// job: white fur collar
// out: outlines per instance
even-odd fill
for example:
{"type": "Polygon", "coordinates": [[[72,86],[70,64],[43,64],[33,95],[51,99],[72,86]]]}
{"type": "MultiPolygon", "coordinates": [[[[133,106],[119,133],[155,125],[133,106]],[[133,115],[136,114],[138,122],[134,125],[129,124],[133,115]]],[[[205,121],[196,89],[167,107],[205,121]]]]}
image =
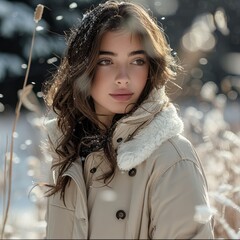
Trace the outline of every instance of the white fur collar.
{"type": "Polygon", "coordinates": [[[135,167],[147,159],[153,152],[155,150],[165,141],[176,135],[180,134],[183,130],[183,122],[179,117],[177,113],[176,109],[173,104],[171,104],[160,112],[155,117],[149,124],[135,135],[133,139],[127,142],[121,144],[118,149],[117,163],[119,168],[122,170],[129,170],[134,167],[135,167]]]}

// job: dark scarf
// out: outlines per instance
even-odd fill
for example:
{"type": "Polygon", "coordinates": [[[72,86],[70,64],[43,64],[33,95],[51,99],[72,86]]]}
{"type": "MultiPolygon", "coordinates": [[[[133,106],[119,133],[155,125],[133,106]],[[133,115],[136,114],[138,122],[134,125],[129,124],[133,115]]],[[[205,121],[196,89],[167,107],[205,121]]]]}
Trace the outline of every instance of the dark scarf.
{"type": "Polygon", "coordinates": [[[94,125],[93,125],[86,120],[85,120],[78,123],[74,134],[79,142],[80,139],[79,157],[86,158],[90,153],[98,151],[105,148],[107,144],[111,141],[112,141],[112,134],[116,126],[115,124],[105,132],[104,132],[94,125]]]}

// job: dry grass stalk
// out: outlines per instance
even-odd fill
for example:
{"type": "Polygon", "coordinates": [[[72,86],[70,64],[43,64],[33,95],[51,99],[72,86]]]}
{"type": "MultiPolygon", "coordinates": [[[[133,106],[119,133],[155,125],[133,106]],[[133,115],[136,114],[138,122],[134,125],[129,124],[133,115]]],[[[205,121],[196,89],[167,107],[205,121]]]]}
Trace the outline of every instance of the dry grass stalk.
{"type": "MultiPolygon", "coordinates": [[[[4,163],[3,180],[4,178],[3,184],[3,188],[2,192],[3,196],[7,195],[6,194],[7,185],[7,181],[5,179],[8,179],[6,178],[7,174],[7,155],[5,154],[4,163]]],[[[8,135],[6,138],[6,147],[5,152],[6,154],[8,151],[8,135]]],[[[6,206],[5,199],[6,201],[5,197],[3,197],[3,208],[4,210],[6,206]]],[[[3,232],[1,235],[1,239],[2,237],[3,232]]],[[[2,220],[4,223],[4,218],[2,220]]]]}
{"type": "Polygon", "coordinates": [[[37,116],[41,117],[42,115],[41,107],[39,102],[37,98],[35,93],[33,91],[33,85],[31,84],[29,84],[25,87],[24,92],[22,89],[18,91],[18,96],[22,98],[22,103],[25,108],[37,114],[37,116]]]}
{"type": "MultiPolygon", "coordinates": [[[[27,68],[23,85],[22,92],[20,95],[15,111],[15,117],[13,123],[11,134],[10,149],[10,153],[8,167],[8,179],[5,176],[4,181],[8,181],[7,183],[5,182],[4,185],[8,189],[3,193],[7,195],[6,203],[6,207],[7,208],[3,209],[4,216],[3,214],[3,222],[1,234],[1,239],[3,239],[5,228],[7,221],[10,205],[11,199],[12,179],[13,158],[14,142],[14,135],[16,131],[16,128],[18,120],[20,116],[20,112],[23,101],[23,98],[27,95],[29,91],[29,87],[26,87],[32,60],[32,54],[35,38],[36,31],[36,27],[39,21],[41,20],[44,8],[43,5],[39,4],[36,9],[34,15],[35,26],[33,32],[30,50],[29,55],[27,68]]],[[[6,160],[5,158],[5,162],[7,162],[6,160]]],[[[5,169],[7,168],[6,166],[5,169]]],[[[5,200],[4,203],[5,205],[5,200]]]]}
{"type": "Polygon", "coordinates": [[[220,224],[225,231],[225,235],[227,235],[226,237],[230,239],[239,239],[240,236],[239,235],[228,223],[225,219],[226,218],[220,217],[222,216],[215,215],[215,218],[220,224]]]}
{"type": "Polygon", "coordinates": [[[38,4],[34,13],[34,21],[37,23],[41,20],[44,8],[45,7],[41,4],[38,4]]]}

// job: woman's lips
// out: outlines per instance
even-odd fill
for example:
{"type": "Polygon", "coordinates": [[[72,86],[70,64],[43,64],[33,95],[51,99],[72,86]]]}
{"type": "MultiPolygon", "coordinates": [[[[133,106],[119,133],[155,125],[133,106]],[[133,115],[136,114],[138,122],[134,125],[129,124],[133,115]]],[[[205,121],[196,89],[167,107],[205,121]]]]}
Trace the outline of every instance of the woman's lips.
{"type": "Polygon", "coordinates": [[[109,94],[112,98],[118,101],[126,101],[130,100],[131,96],[132,98],[133,93],[122,93],[116,94],[118,93],[114,94],[109,94]]]}

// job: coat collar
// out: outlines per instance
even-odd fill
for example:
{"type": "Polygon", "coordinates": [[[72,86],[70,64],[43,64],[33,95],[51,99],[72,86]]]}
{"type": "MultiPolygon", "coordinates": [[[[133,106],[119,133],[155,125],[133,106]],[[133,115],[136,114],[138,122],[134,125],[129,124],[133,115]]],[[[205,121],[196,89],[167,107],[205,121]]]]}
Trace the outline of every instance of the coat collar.
{"type": "MultiPolygon", "coordinates": [[[[157,114],[154,117],[149,124],[139,131],[130,141],[124,142],[120,145],[118,149],[117,162],[119,169],[124,170],[129,170],[135,167],[145,161],[162,143],[175,136],[179,134],[183,131],[183,122],[179,117],[176,109],[171,102],[167,107],[165,107],[157,114]]],[[[161,105],[163,103],[159,102],[157,105],[161,105]]],[[[155,106],[156,104],[151,103],[155,106]]]]}

